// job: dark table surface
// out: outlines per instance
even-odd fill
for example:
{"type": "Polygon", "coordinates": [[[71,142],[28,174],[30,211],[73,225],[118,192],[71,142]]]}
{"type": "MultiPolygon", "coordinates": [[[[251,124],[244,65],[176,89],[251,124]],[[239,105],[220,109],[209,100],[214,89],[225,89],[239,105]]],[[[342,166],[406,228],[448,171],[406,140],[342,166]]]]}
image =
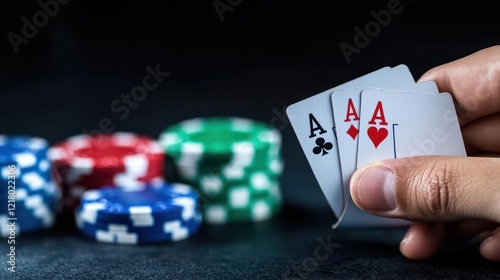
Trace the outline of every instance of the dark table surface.
{"type": "MultiPolygon", "coordinates": [[[[330,278],[417,279],[500,278],[499,264],[485,261],[478,253],[478,245],[476,241],[443,248],[434,258],[424,261],[410,261],[399,255],[398,246],[405,229],[334,231],[330,229],[334,218],[319,188],[283,111],[287,105],[384,66],[407,64],[416,79],[430,68],[459,58],[486,47],[500,44],[500,17],[490,1],[401,1],[403,11],[397,14],[348,62],[339,47],[340,42],[354,43],[355,27],[364,28],[373,18],[371,11],[386,9],[389,1],[290,1],[278,0],[242,1],[220,20],[211,0],[201,1],[82,1],[74,0],[60,6],[58,12],[15,53],[6,35],[12,32],[22,35],[23,17],[30,18],[42,8],[36,3],[9,1],[0,11],[0,33],[5,37],[0,43],[0,133],[38,135],[54,143],[72,135],[97,129],[104,118],[112,121],[113,131],[131,131],[155,137],[167,126],[187,118],[218,115],[254,118],[274,125],[284,134],[283,153],[285,168],[281,184],[286,207],[278,217],[261,223],[218,226],[206,225],[192,238],[177,243],[140,246],[121,246],[96,243],[79,235],[71,221],[60,219],[53,230],[18,236],[16,275],[0,274],[21,279],[73,279],[77,278],[154,279],[171,278],[175,279],[296,278],[323,279],[330,278]],[[170,75],[125,117],[113,111],[110,105],[139,84],[147,73],[144,67],[157,65],[170,75]],[[318,246],[329,240],[332,244],[327,256],[318,255],[318,246]]],[[[0,271],[5,269],[6,241],[0,240],[0,271]]]]}
{"type": "Polygon", "coordinates": [[[80,235],[71,222],[61,220],[56,228],[46,232],[18,236],[17,241],[17,271],[14,275],[19,279],[73,279],[77,276],[86,279],[362,279],[491,279],[500,278],[500,269],[497,263],[487,261],[478,254],[477,242],[472,241],[465,244],[446,247],[435,257],[425,261],[410,261],[399,255],[398,244],[404,233],[404,229],[378,230],[331,230],[328,217],[319,213],[314,213],[301,208],[286,206],[281,215],[265,222],[222,225],[204,225],[197,234],[186,240],[173,243],[135,246],[98,243],[80,235]]]}

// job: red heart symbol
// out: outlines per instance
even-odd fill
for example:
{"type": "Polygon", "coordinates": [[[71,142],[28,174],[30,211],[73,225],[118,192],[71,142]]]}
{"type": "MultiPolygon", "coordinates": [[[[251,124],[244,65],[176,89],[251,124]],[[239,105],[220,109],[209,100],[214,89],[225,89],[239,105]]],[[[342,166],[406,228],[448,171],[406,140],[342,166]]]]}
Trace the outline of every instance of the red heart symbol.
{"type": "Polygon", "coordinates": [[[380,143],[388,136],[388,132],[386,128],[382,128],[378,129],[375,127],[369,127],[367,131],[368,135],[370,139],[373,143],[375,147],[376,149],[380,143]]]}

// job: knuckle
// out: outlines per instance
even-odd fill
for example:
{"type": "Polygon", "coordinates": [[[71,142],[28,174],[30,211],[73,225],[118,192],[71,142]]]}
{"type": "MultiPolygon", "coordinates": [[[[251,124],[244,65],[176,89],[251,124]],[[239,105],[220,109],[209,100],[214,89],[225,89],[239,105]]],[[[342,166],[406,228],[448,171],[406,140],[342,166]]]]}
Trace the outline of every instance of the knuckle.
{"type": "Polygon", "coordinates": [[[417,199],[419,209],[425,214],[429,214],[435,217],[442,217],[451,214],[450,204],[450,200],[452,189],[451,187],[452,183],[453,165],[445,161],[435,160],[427,165],[421,175],[421,182],[419,188],[418,187],[420,195],[417,199]]]}

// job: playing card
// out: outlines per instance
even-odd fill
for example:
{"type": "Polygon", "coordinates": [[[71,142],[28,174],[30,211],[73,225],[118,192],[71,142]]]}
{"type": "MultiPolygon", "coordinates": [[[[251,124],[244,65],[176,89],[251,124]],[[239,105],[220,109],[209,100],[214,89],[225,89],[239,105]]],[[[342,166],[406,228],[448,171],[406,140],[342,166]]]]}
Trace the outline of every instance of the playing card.
{"type": "Polygon", "coordinates": [[[335,196],[335,189],[342,189],[341,173],[338,152],[330,95],[334,90],[344,88],[364,88],[376,85],[381,87],[392,86],[413,83],[414,81],[410,72],[404,64],[393,68],[385,67],[361,77],[326,91],[320,93],[293,104],[287,107],[287,114],[296,135],[309,163],[327,201],[337,217],[339,218],[344,208],[344,196],[335,196]]]}
{"type": "MultiPolygon", "coordinates": [[[[341,89],[333,92],[331,96],[336,132],[342,175],[343,192],[336,191],[335,196],[344,195],[345,207],[343,213],[355,211],[355,213],[350,213],[349,220],[345,225],[352,226],[354,222],[364,225],[370,224],[371,225],[384,223],[385,224],[390,223],[395,224],[395,221],[385,221],[380,218],[361,211],[351,210],[351,208],[356,207],[351,200],[349,188],[352,175],[356,169],[357,152],[360,114],[360,96],[363,89],[341,89]],[[347,209],[348,204],[354,206],[347,209]],[[366,223],[365,220],[371,220],[366,223]]],[[[434,81],[427,81],[425,82],[408,84],[394,87],[373,89],[382,92],[389,91],[412,92],[428,93],[437,94],[439,91],[434,81]]],[[[341,221],[347,218],[343,216],[331,227],[335,228],[338,227],[341,221]]]]}
{"type": "Polygon", "coordinates": [[[387,90],[392,91],[396,91],[412,93],[426,93],[435,94],[439,93],[438,87],[434,81],[428,80],[430,81],[425,81],[416,83],[412,83],[398,86],[383,88],[379,90],[383,91],[387,90]]]}
{"type": "Polygon", "coordinates": [[[466,153],[452,97],[449,93],[431,94],[415,94],[393,91],[380,92],[376,90],[366,89],[361,94],[361,117],[360,121],[357,162],[357,169],[369,163],[385,159],[425,155],[437,155],[466,156],[466,153]]]}
{"type": "MultiPolygon", "coordinates": [[[[341,89],[334,91],[331,95],[331,99],[336,130],[337,141],[341,167],[345,198],[346,200],[349,195],[349,184],[351,176],[356,169],[357,150],[359,126],[359,115],[360,97],[362,89],[341,89]]],[[[386,88],[375,89],[373,90],[387,91],[385,90],[407,92],[431,93],[436,94],[439,92],[436,84],[432,81],[408,84],[404,85],[386,88]]]]}

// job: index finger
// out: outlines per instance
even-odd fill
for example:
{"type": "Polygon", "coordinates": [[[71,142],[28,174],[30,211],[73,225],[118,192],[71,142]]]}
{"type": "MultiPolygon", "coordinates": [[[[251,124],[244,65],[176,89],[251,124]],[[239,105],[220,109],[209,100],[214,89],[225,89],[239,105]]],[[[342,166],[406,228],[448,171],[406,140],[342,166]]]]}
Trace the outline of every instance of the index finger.
{"type": "Polygon", "coordinates": [[[500,46],[496,46],[487,48],[455,61],[435,67],[423,74],[419,81],[431,80],[435,81],[440,91],[451,93],[454,98],[458,117],[461,125],[467,124],[481,117],[500,112],[500,46]]]}

